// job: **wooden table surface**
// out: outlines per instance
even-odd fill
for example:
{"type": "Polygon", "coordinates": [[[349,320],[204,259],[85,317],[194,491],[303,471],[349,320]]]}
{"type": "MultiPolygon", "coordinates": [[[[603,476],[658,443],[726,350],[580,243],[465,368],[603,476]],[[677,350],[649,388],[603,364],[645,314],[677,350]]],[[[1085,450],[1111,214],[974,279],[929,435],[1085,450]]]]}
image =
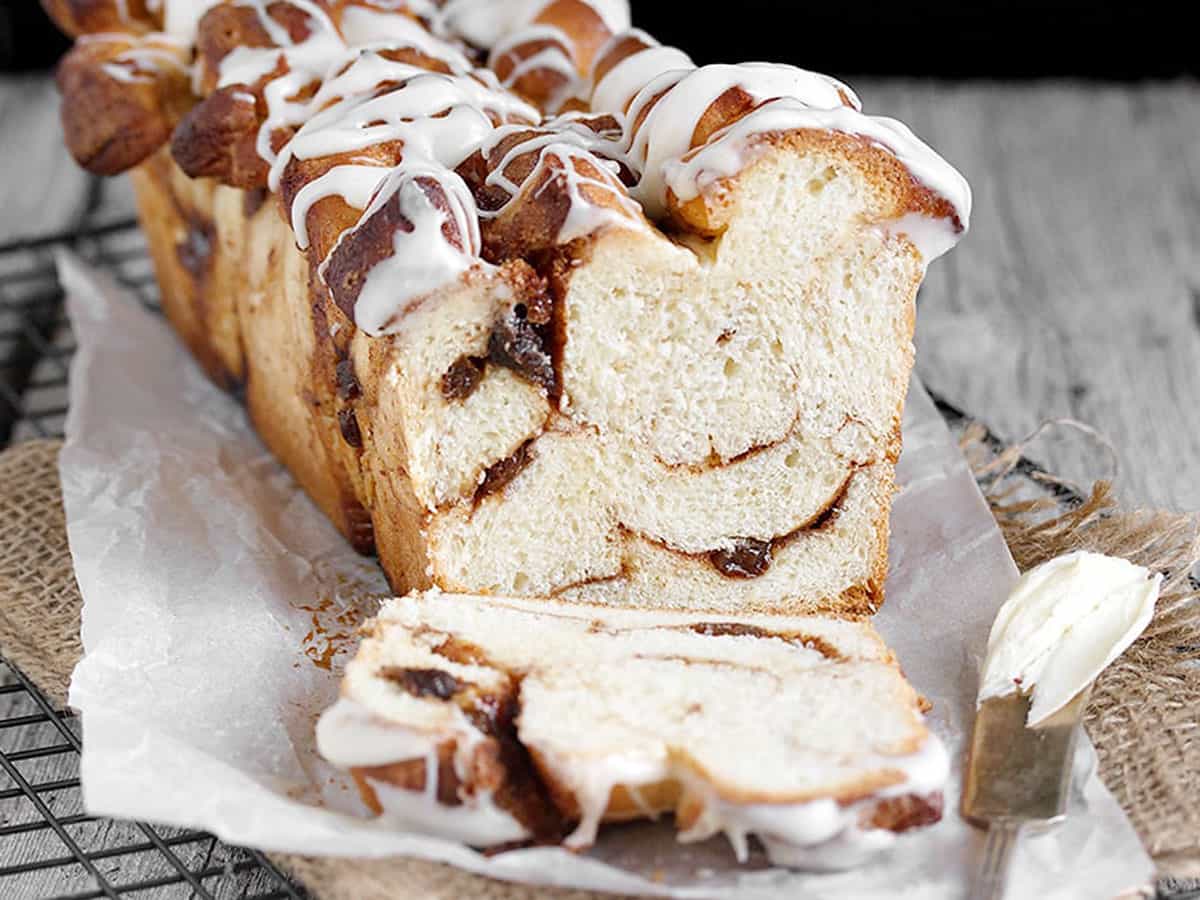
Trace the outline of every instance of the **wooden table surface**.
{"type": "MultiPolygon", "coordinates": [[[[1036,85],[979,84],[957,85],[852,80],[870,110],[902,118],[965,173],[976,194],[971,233],[960,247],[932,267],[919,302],[917,371],[929,386],[1009,440],[1019,439],[1045,420],[1068,417],[1091,424],[1117,449],[1120,493],[1129,502],[1200,510],[1200,132],[1200,86],[1192,82],[1131,87],[1049,83],[1036,85]]],[[[132,215],[128,186],[120,178],[99,187],[76,168],[61,147],[55,93],[46,76],[0,80],[0,242],[70,228],[88,209],[96,222],[132,215]]],[[[1028,451],[1048,468],[1084,482],[1108,473],[1108,460],[1098,444],[1080,434],[1060,430],[1028,451]]],[[[54,854],[30,846],[30,859],[54,854]]]]}

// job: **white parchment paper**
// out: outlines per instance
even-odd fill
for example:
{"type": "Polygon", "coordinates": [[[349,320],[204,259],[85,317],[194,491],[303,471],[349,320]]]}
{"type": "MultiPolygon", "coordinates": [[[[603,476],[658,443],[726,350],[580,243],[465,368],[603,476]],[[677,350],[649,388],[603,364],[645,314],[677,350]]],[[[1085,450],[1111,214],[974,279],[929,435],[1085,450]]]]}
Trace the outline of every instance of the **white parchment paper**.
{"type": "MultiPolygon", "coordinates": [[[[85,655],[74,674],[70,697],[83,722],[82,784],[88,812],[207,829],[229,842],[279,851],[369,857],[400,854],[439,860],[496,878],[680,897],[776,898],[947,898],[963,896],[980,837],[957,816],[962,757],[987,629],[1016,574],[1007,549],[950,435],[923,389],[914,384],[906,412],[898,495],[892,514],[892,566],[879,627],[915,686],[933,702],[932,723],[957,761],[941,824],[900,838],[894,850],[862,869],[836,874],[804,874],[769,868],[761,857],[740,868],[722,839],[680,847],[668,822],[610,829],[586,856],[554,848],[524,849],[489,857],[452,842],[375,828],[347,780],[317,757],[313,734],[314,718],[336,697],[338,672],[353,649],[352,628],[386,589],[378,570],[353,552],[252,434],[237,403],[209,384],[162,319],[144,310],[105,276],[64,253],[59,264],[79,349],[72,365],[67,440],[60,462],[71,550],[84,601],[82,633],[85,655]]],[[[1011,896],[1024,898],[1111,897],[1150,883],[1153,869],[1122,812],[1095,774],[1094,751],[1085,741],[1077,761],[1076,787],[1067,824],[1023,843],[1011,896]]]]}

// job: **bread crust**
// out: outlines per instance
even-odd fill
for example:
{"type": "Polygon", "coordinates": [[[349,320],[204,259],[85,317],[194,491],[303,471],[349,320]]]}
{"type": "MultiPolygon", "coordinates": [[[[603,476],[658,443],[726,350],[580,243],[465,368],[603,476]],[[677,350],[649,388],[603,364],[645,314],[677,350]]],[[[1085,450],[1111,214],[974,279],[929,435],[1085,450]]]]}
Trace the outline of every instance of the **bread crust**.
{"type": "Polygon", "coordinates": [[[42,7],[59,28],[72,37],[77,37],[86,34],[147,31],[162,26],[159,17],[150,10],[152,4],[142,0],[41,0],[42,7]]]}
{"type": "Polygon", "coordinates": [[[181,47],[155,38],[120,33],[95,35],[79,40],[60,62],[55,78],[62,98],[61,116],[65,141],[73,157],[88,171],[101,175],[115,175],[143,162],[169,139],[177,123],[194,103],[185,66],[186,57],[181,47]]]}

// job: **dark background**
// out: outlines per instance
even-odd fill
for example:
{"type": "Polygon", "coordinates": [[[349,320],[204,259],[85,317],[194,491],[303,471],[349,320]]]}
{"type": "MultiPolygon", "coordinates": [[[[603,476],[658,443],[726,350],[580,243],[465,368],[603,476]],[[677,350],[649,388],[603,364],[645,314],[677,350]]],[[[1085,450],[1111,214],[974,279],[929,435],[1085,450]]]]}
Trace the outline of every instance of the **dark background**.
{"type": "MultiPolygon", "coordinates": [[[[1109,79],[1132,79],[1200,73],[1200,16],[1191,0],[1107,3],[1102,0],[1008,0],[845,2],[726,0],[722,3],[634,0],[634,22],[667,43],[683,46],[698,63],[769,59],[839,75],[888,75],[963,78],[1070,76],[1109,79]]],[[[67,45],[46,19],[37,0],[0,0],[0,69],[33,69],[50,65],[67,45]]]]}

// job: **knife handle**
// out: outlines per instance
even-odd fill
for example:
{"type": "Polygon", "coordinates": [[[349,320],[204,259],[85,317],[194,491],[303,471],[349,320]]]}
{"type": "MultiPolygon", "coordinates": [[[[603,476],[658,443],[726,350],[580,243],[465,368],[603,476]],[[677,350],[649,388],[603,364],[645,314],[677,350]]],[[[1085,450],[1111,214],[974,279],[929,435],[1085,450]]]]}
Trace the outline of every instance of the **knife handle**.
{"type": "Polygon", "coordinates": [[[971,894],[971,900],[1003,900],[1007,878],[1019,836],[1021,825],[1020,821],[1000,819],[990,823],[987,833],[981,861],[971,894]]]}

